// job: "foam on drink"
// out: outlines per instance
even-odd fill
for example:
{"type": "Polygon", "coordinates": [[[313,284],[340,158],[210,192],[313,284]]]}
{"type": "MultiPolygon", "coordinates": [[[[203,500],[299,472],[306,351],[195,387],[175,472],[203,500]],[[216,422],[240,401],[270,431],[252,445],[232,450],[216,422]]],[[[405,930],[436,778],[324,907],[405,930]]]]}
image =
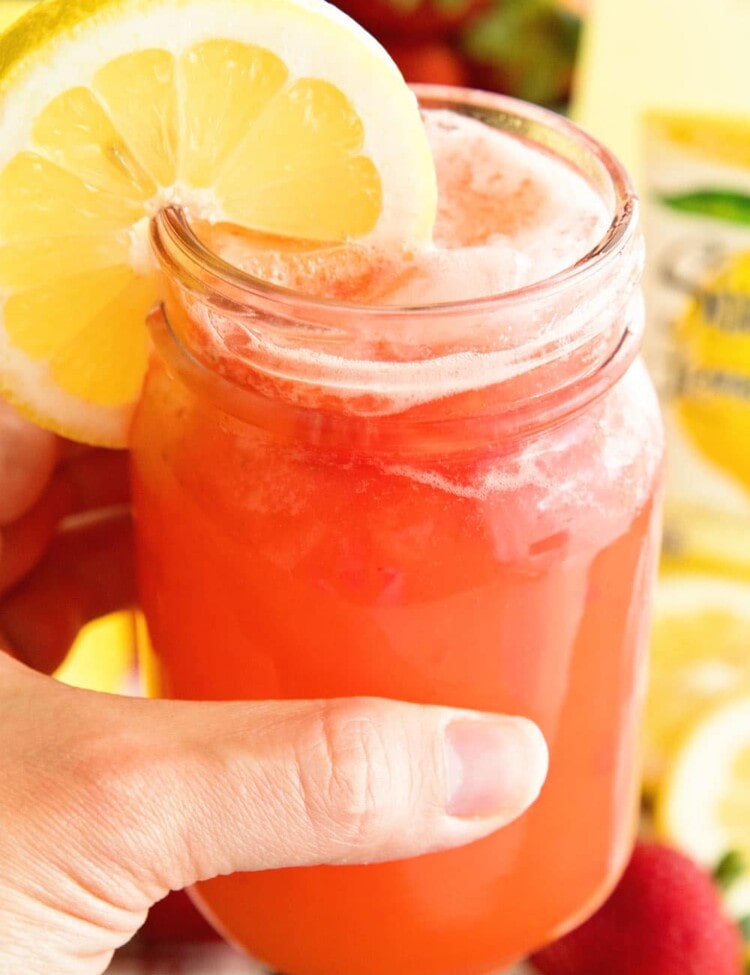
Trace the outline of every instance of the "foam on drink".
{"type": "Polygon", "coordinates": [[[578,355],[588,342],[608,349],[612,334],[622,335],[623,325],[613,321],[611,288],[584,286],[534,304],[533,314],[525,304],[498,307],[480,303],[460,319],[445,309],[452,303],[503,295],[543,280],[576,264],[602,239],[611,220],[606,204],[582,172],[536,145],[472,118],[443,110],[427,110],[423,116],[438,175],[439,207],[431,245],[416,253],[379,250],[358,242],[332,246],[268,237],[221,225],[200,230],[207,244],[229,262],[256,277],[296,294],[286,308],[292,327],[287,331],[243,324],[213,308],[192,309],[218,368],[234,379],[295,405],[371,416],[395,414],[518,379],[530,371],[578,355]],[[341,303],[339,323],[345,334],[340,341],[322,342],[293,327],[308,320],[317,328],[304,299],[309,296],[341,303]],[[361,306],[394,307],[391,318],[367,316],[361,306]]]}
{"type": "Polygon", "coordinates": [[[439,204],[432,245],[419,253],[387,253],[356,243],[331,247],[252,234],[225,225],[203,230],[207,243],[228,262],[263,280],[312,296],[342,301],[401,306],[424,305],[464,300],[505,293],[538,282],[576,263],[601,239],[610,221],[604,203],[584,177],[569,165],[514,136],[467,117],[443,110],[426,110],[423,116],[438,175],[439,204]]]}
{"type": "Polygon", "coordinates": [[[602,237],[610,221],[602,200],[582,175],[561,161],[512,135],[490,127],[477,120],[438,109],[423,114],[438,176],[439,202],[432,249],[415,256],[413,280],[384,293],[386,303],[427,304],[439,301],[456,301],[504,293],[541,281],[578,262],[602,237]]]}

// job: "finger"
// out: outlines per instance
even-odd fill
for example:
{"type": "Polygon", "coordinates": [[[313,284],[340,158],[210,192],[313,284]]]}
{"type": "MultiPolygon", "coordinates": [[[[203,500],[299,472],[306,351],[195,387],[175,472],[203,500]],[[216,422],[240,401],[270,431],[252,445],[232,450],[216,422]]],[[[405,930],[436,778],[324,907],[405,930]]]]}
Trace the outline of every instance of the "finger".
{"type": "Polygon", "coordinates": [[[20,416],[6,403],[0,400],[0,526],[8,524],[20,517],[33,506],[42,493],[51,475],[57,455],[57,438],[52,434],[41,429],[20,416]]]}
{"type": "Polygon", "coordinates": [[[16,656],[45,673],[51,673],[59,666],[82,626],[98,617],[135,605],[135,578],[131,519],[128,513],[119,512],[59,533],[55,536],[41,562],[27,577],[0,601],[0,630],[16,656]]]}
{"type": "MultiPolygon", "coordinates": [[[[103,957],[125,941],[143,921],[145,909],[171,889],[228,872],[333,863],[365,863],[448,849],[481,838],[521,814],[536,797],[546,773],[547,751],[539,730],[526,720],[454,709],[370,699],[306,702],[216,703],[152,702],[70,689],[0,657],[0,702],[8,728],[4,810],[24,809],[24,816],[8,814],[0,832],[0,859],[32,894],[31,907],[58,905],[53,917],[78,957],[103,957]]],[[[21,929],[21,957],[46,959],[42,913],[21,929]]]]}
{"type": "Polygon", "coordinates": [[[224,873],[326,863],[360,863],[395,859],[453,847],[481,838],[516,818],[535,800],[547,772],[547,751],[539,729],[524,719],[373,699],[233,704],[153,702],[98,698],[90,713],[99,733],[84,778],[97,784],[95,816],[89,807],[87,822],[102,825],[99,841],[110,858],[115,844],[120,862],[132,865],[131,879],[149,900],[177,888],[224,873]]]}
{"type": "Polygon", "coordinates": [[[57,529],[58,523],[66,516],[105,508],[127,502],[129,495],[127,457],[125,452],[89,449],[84,453],[79,453],[58,468],[44,493],[30,510],[17,521],[9,525],[0,536],[0,595],[6,592],[27,574],[40,559],[57,529]]]}

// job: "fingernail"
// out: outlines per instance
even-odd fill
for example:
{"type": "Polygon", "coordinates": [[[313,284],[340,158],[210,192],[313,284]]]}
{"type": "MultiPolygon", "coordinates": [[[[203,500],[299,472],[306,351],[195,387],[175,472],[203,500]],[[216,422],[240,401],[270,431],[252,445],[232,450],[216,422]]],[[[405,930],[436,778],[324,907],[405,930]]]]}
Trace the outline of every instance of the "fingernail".
{"type": "Polygon", "coordinates": [[[507,718],[456,719],[446,727],[447,813],[460,818],[501,818],[510,821],[527,809],[538,796],[547,773],[548,757],[546,744],[538,727],[527,719],[511,717],[507,718]]]}

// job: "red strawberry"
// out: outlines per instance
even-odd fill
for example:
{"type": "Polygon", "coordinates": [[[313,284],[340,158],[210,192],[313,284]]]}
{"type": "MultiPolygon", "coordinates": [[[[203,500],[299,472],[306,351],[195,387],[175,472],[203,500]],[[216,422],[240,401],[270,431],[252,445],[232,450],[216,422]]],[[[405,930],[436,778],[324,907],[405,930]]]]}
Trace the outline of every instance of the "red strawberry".
{"type": "Polygon", "coordinates": [[[384,44],[398,66],[408,83],[426,83],[460,86],[468,84],[468,72],[461,58],[446,41],[423,41],[401,42],[385,39],[384,44]]]}
{"type": "Polygon", "coordinates": [[[738,926],[724,913],[719,892],[712,877],[679,851],[656,844],[637,845],[630,863],[618,886],[603,907],[579,928],[533,956],[532,962],[542,975],[739,975],[742,971],[742,937],[738,926]]]}
{"type": "Polygon", "coordinates": [[[468,23],[476,14],[490,5],[494,0],[335,0],[337,6],[351,16],[378,38],[389,35],[430,37],[445,36],[468,23]]]}

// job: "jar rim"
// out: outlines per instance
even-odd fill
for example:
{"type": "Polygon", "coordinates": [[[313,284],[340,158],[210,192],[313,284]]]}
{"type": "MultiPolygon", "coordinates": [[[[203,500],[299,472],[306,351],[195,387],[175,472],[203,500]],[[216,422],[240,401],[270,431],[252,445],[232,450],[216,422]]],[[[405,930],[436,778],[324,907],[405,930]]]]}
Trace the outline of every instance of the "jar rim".
{"type": "Polygon", "coordinates": [[[619,159],[596,139],[570,120],[550,110],[507,96],[464,88],[421,84],[411,86],[422,108],[448,109],[486,121],[504,116],[530,127],[536,134],[543,131],[551,135],[557,143],[553,151],[563,145],[577,149],[601,168],[609,180],[614,214],[602,237],[574,263],[545,278],[519,288],[485,296],[409,306],[366,304],[303,294],[295,290],[258,278],[227,262],[203,243],[192,228],[183,210],[177,206],[166,206],[154,216],[151,223],[151,240],[161,266],[192,290],[206,291],[205,280],[208,274],[214,294],[226,286],[234,303],[263,301],[265,308],[280,314],[323,313],[327,324],[335,326],[336,312],[369,321],[408,315],[412,318],[441,316],[447,319],[469,313],[508,309],[516,305],[553,298],[558,293],[585,282],[591,275],[603,273],[635,236],[638,224],[638,199],[630,177],[619,159]]]}
{"type": "Polygon", "coordinates": [[[414,421],[440,410],[455,423],[488,409],[536,426],[577,408],[612,384],[638,352],[643,324],[637,289],[642,268],[642,240],[637,228],[638,204],[626,171],[610,152],[568,120],[552,112],[505,96],[441,86],[416,86],[422,107],[451,110],[505,131],[579,169],[613,215],[609,227],[597,244],[574,264],[539,282],[498,295],[403,308],[338,302],[309,296],[257,279],[224,261],[198,240],[183,212],[168,208],[154,218],[151,236],[166,279],[161,311],[167,329],[152,325],[152,335],[162,353],[206,392],[211,388],[233,411],[246,412],[239,400],[256,398],[357,421],[363,418],[414,421]]]}

